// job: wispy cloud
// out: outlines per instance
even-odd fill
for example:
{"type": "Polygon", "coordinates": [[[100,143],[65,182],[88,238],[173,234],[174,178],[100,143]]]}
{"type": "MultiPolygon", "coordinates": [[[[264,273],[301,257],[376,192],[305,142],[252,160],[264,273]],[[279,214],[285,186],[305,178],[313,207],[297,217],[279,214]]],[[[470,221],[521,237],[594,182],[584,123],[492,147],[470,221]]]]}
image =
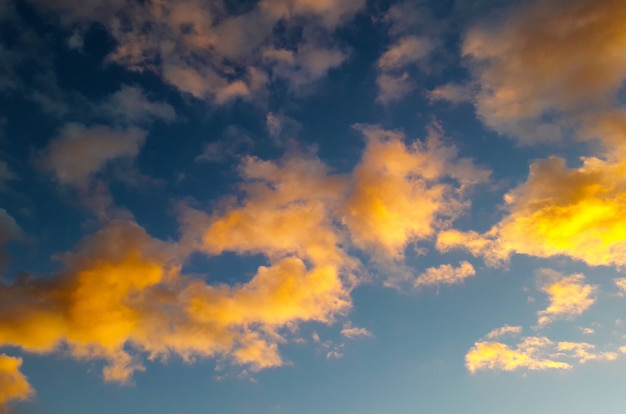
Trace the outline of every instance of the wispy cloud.
{"type": "Polygon", "coordinates": [[[472,373],[485,370],[498,370],[503,371],[560,369],[565,370],[573,368],[574,363],[584,364],[589,361],[608,361],[615,360],[619,355],[615,352],[598,352],[593,344],[582,342],[555,342],[545,337],[523,337],[517,345],[512,346],[499,342],[476,342],[466,355],[466,367],[472,373]]]}
{"type": "Polygon", "coordinates": [[[353,339],[361,337],[371,337],[374,335],[370,331],[365,328],[359,327],[353,325],[349,322],[343,325],[341,332],[342,335],[350,339],[353,339]]]}
{"type": "Polygon", "coordinates": [[[485,337],[487,339],[494,339],[499,338],[503,336],[510,335],[519,335],[522,331],[522,326],[514,326],[506,325],[499,328],[495,329],[488,333],[485,337]]]}
{"type": "Polygon", "coordinates": [[[457,268],[447,264],[436,267],[431,267],[421,274],[415,279],[414,285],[415,287],[447,284],[455,284],[462,283],[466,278],[474,276],[476,273],[474,267],[468,261],[462,261],[457,268]]]}

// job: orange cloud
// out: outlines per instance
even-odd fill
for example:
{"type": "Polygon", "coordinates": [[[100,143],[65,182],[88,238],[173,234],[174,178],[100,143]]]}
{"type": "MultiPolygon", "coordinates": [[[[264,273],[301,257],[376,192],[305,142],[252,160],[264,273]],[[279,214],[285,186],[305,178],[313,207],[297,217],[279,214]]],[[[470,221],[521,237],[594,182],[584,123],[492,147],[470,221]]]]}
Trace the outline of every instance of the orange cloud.
{"type": "Polygon", "coordinates": [[[424,286],[446,284],[453,284],[462,283],[467,278],[475,275],[476,273],[474,268],[467,260],[460,263],[459,267],[454,267],[448,264],[437,267],[433,267],[426,269],[426,271],[417,277],[414,283],[415,287],[424,286]]]}
{"type": "Polygon", "coordinates": [[[6,354],[0,354],[0,412],[4,412],[2,410],[6,403],[13,400],[24,400],[35,394],[26,377],[19,371],[22,364],[22,359],[5,355],[6,354]]]}
{"type": "Polygon", "coordinates": [[[351,191],[344,207],[343,220],[350,232],[352,241],[357,247],[383,257],[401,259],[408,243],[433,237],[436,229],[452,218],[456,218],[467,205],[462,198],[462,189],[488,179],[489,172],[474,166],[469,159],[457,159],[457,149],[451,146],[445,146],[441,141],[440,132],[435,126],[430,129],[426,142],[417,141],[408,145],[402,132],[385,130],[372,126],[357,126],[367,138],[367,145],[361,161],[354,170],[351,191]],[[445,178],[453,179],[456,185],[442,183],[445,178]]]}
{"type": "Polygon", "coordinates": [[[576,274],[566,277],[557,272],[547,269],[541,269],[540,275],[550,280],[541,287],[542,291],[549,295],[549,306],[544,310],[538,312],[538,326],[542,327],[549,324],[556,319],[569,319],[580,315],[592,305],[595,301],[593,295],[598,287],[584,283],[585,279],[583,274],[576,274]]]}
{"type": "Polygon", "coordinates": [[[188,278],[179,273],[177,246],[153,239],[134,223],[114,222],[107,228],[83,241],[74,252],[62,255],[66,268],[55,276],[39,279],[24,277],[9,285],[0,285],[0,346],[17,346],[28,352],[46,354],[65,348],[77,359],[102,359],[108,362],[102,372],[106,381],[128,382],[135,371],[143,370],[142,359],[146,354],[151,358],[165,358],[171,355],[177,355],[188,361],[198,357],[224,356],[255,369],[281,365],[277,344],[283,341],[278,329],[303,321],[329,322],[334,314],[344,313],[350,306],[348,291],[334,264],[327,262],[311,268],[299,257],[286,257],[260,268],[251,280],[240,285],[210,285],[201,280],[188,278]]]}

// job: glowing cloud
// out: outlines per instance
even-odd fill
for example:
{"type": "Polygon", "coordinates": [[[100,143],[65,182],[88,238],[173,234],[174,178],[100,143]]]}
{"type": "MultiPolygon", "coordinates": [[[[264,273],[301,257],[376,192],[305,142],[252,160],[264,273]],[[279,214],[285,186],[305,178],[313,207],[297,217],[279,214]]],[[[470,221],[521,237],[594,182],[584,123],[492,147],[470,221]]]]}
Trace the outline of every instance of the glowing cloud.
{"type": "Polygon", "coordinates": [[[467,354],[465,359],[467,369],[472,373],[481,370],[497,370],[512,371],[523,368],[531,370],[558,369],[570,369],[572,366],[568,363],[554,360],[545,354],[545,349],[554,345],[554,343],[545,337],[526,337],[517,347],[513,348],[499,342],[477,342],[474,346],[467,354]]]}
{"type": "Polygon", "coordinates": [[[572,369],[574,361],[583,364],[591,360],[602,361],[608,361],[615,360],[619,355],[615,352],[595,352],[595,345],[583,342],[554,342],[545,337],[524,337],[518,345],[513,347],[500,342],[476,342],[466,355],[466,367],[472,373],[483,370],[492,370],[513,371],[521,369],[534,370],[561,369],[572,369]]]}
{"type": "Polygon", "coordinates": [[[381,257],[400,259],[404,256],[404,250],[408,243],[433,237],[436,229],[452,218],[456,218],[467,205],[462,199],[462,189],[486,180],[490,173],[475,166],[467,159],[458,159],[456,148],[444,145],[441,140],[441,131],[434,127],[430,128],[427,142],[416,141],[408,146],[403,133],[396,131],[388,131],[372,126],[356,126],[367,138],[367,145],[361,161],[354,171],[352,188],[344,209],[343,220],[350,232],[353,243],[358,247],[381,257]],[[457,185],[444,184],[443,178],[451,178],[457,185]]]}
{"type": "Polygon", "coordinates": [[[625,178],[626,164],[622,161],[610,161],[592,157],[584,158],[582,166],[576,169],[567,168],[563,159],[552,157],[546,160],[537,161],[531,165],[528,180],[505,196],[505,206],[509,213],[503,220],[486,233],[447,231],[439,235],[438,246],[442,252],[452,248],[463,248],[475,255],[482,255],[490,264],[497,264],[508,259],[513,252],[539,257],[568,256],[593,266],[606,265],[622,266],[626,264],[626,220],[620,212],[626,209],[626,182],[625,178]]]}
{"type": "Polygon", "coordinates": [[[584,284],[585,278],[583,274],[576,274],[566,277],[557,272],[547,269],[540,270],[540,277],[548,278],[550,280],[542,286],[541,290],[549,295],[550,304],[546,309],[538,312],[538,326],[542,327],[550,323],[556,319],[571,319],[582,314],[586,310],[596,301],[593,295],[597,288],[595,285],[584,284]]]}
{"type": "Polygon", "coordinates": [[[158,358],[178,355],[188,361],[196,357],[224,356],[255,369],[282,365],[276,344],[284,340],[276,330],[294,323],[311,320],[330,322],[332,315],[345,312],[350,306],[349,296],[334,266],[328,262],[311,269],[299,258],[289,257],[278,260],[268,267],[262,266],[249,282],[237,286],[209,285],[201,280],[188,278],[179,274],[177,247],[152,238],[134,223],[118,222],[82,242],[74,252],[64,255],[65,269],[57,275],[41,279],[24,277],[9,285],[0,285],[0,346],[16,346],[33,353],[52,353],[65,346],[76,359],[101,359],[107,362],[103,370],[105,381],[128,382],[135,371],[143,370],[142,355],[158,358]]]}
{"type": "Polygon", "coordinates": [[[3,409],[6,403],[12,400],[24,400],[32,396],[34,392],[25,376],[19,371],[22,364],[22,359],[8,356],[4,354],[0,354],[0,412],[4,412],[3,409]]]}

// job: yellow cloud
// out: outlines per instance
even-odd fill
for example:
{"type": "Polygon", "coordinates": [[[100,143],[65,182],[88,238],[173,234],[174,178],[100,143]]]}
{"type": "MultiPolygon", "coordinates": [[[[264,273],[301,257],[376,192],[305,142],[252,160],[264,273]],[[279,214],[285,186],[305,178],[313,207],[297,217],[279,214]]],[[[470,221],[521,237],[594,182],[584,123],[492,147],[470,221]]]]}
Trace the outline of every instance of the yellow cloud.
{"type": "Polygon", "coordinates": [[[463,248],[475,255],[483,256],[489,264],[496,264],[506,260],[514,253],[539,257],[568,256],[593,266],[606,265],[624,266],[626,262],[626,220],[621,212],[626,209],[626,161],[603,160],[593,157],[584,158],[582,166],[576,169],[567,168],[563,159],[552,157],[532,164],[528,180],[505,196],[505,207],[508,213],[501,221],[486,233],[462,232],[451,230],[443,232],[438,236],[437,247],[443,251],[453,248],[463,248]]]}
{"type": "Polygon", "coordinates": [[[7,402],[14,400],[24,400],[32,396],[34,392],[26,377],[19,371],[22,364],[22,359],[14,357],[8,356],[5,354],[0,354],[0,412],[7,402]]]}
{"type": "Polygon", "coordinates": [[[594,360],[599,361],[608,361],[615,360],[619,355],[615,352],[596,352],[596,347],[592,344],[581,342],[554,342],[545,337],[524,337],[519,344],[513,347],[500,342],[476,342],[466,355],[466,367],[472,373],[483,370],[493,370],[514,371],[520,369],[536,370],[557,369],[569,369],[573,367],[572,363],[577,362],[581,364],[594,360]]]}
{"type": "Polygon", "coordinates": [[[616,352],[608,352],[594,353],[596,347],[592,344],[587,343],[565,342],[559,342],[557,347],[558,351],[570,352],[581,364],[591,360],[613,360],[617,359],[618,355],[616,352]]]}
{"type": "Polygon", "coordinates": [[[499,342],[477,342],[471,350],[466,354],[466,367],[472,373],[481,370],[497,370],[512,371],[523,368],[531,370],[558,369],[569,369],[572,367],[569,363],[553,360],[543,354],[544,348],[554,345],[551,341],[543,337],[527,337],[517,347],[513,348],[499,342]]]}
{"type": "Polygon", "coordinates": [[[462,261],[458,267],[454,267],[448,264],[437,267],[431,267],[417,277],[414,283],[415,287],[424,286],[446,284],[453,284],[462,283],[467,278],[475,275],[476,273],[474,268],[468,261],[462,261]]]}
{"type": "Polygon", "coordinates": [[[597,288],[595,285],[584,284],[585,279],[583,274],[576,274],[566,277],[557,272],[547,269],[540,270],[540,276],[549,277],[550,281],[542,286],[541,290],[549,295],[549,306],[544,310],[538,312],[538,326],[542,327],[550,323],[556,319],[570,319],[581,314],[591,306],[595,302],[594,293],[597,288]]]}

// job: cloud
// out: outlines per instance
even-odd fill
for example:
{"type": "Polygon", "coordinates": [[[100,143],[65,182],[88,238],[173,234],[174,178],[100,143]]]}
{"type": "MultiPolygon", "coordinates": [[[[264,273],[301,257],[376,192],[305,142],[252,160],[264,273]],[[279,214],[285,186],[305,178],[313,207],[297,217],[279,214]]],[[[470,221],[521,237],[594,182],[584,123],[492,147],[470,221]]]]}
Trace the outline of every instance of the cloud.
{"type": "Polygon", "coordinates": [[[4,412],[3,409],[8,402],[14,400],[24,400],[29,398],[35,394],[26,377],[19,371],[22,364],[22,359],[14,357],[8,356],[5,354],[0,354],[0,412],[4,412]]]}
{"type": "Polygon", "coordinates": [[[278,352],[278,344],[286,341],[278,330],[305,321],[331,322],[334,315],[344,314],[350,307],[348,286],[340,276],[339,264],[334,265],[330,259],[310,266],[293,254],[274,259],[269,266],[260,266],[252,279],[237,285],[208,284],[203,280],[180,274],[181,254],[179,246],[153,238],[134,222],[111,222],[99,232],[86,238],[71,252],[57,256],[65,263],[60,273],[40,278],[21,276],[13,284],[0,284],[0,346],[16,346],[29,353],[46,354],[65,350],[77,360],[104,360],[103,376],[106,381],[129,383],[134,372],[143,370],[143,358],[163,359],[176,355],[189,362],[200,357],[224,357],[254,370],[282,365],[283,361],[278,352]]]}
{"type": "Polygon", "coordinates": [[[428,286],[446,284],[455,284],[462,283],[467,278],[475,275],[476,273],[474,268],[468,261],[462,261],[458,267],[454,267],[448,264],[442,265],[438,267],[431,267],[417,277],[414,283],[415,287],[424,286],[428,286]]]}
{"type": "Polygon", "coordinates": [[[626,234],[624,230],[626,223],[621,212],[626,206],[626,182],[623,178],[626,164],[619,160],[605,160],[594,157],[583,158],[581,167],[572,169],[567,167],[564,159],[553,157],[532,163],[527,181],[504,196],[507,213],[501,221],[485,233],[448,231],[439,235],[438,246],[443,252],[453,248],[463,248],[475,255],[483,256],[489,264],[497,264],[506,260],[514,253],[540,257],[567,256],[593,266],[608,265],[623,266],[626,262],[626,234]]]}
{"type": "Polygon", "coordinates": [[[347,338],[352,339],[363,337],[371,337],[374,335],[370,331],[365,328],[358,327],[354,326],[349,322],[345,323],[340,333],[347,338]]]}
{"type": "Polygon", "coordinates": [[[429,55],[433,48],[433,44],[429,39],[416,36],[406,36],[401,38],[384,52],[378,60],[377,65],[380,70],[387,71],[402,69],[409,65],[417,62],[429,55]]]}
{"type": "Polygon", "coordinates": [[[505,325],[505,326],[495,329],[488,333],[485,337],[487,339],[494,339],[499,338],[506,335],[519,335],[522,331],[522,326],[513,326],[505,325]]]}
{"type": "Polygon", "coordinates": [[[99,114],[118,122],[125,124],[135,124],[146,123],[158,119],[166,121],[173,121],[176,116],[175,110],[171,105],[161,102],[155,102],[148,100],[141,88],[129,86],[125,85],[118,91],[108,97],[98,106],[95,109],[99,114]]]}
{"type": "Polygon", "coordinates": [[[487,180],[490,173],[474,165],[469,159],[458,158],[456,147],[444,145],[441,139],[441,132],[436,125],[430,128],[426,142],[418,141],[408,144],[403,133],[396,131],[387,131],[375,126],[356,125],[356,128],[362,132],[368,142],[361,160],[354,170],[350,193],[344,208],[343,221],[349,229],[353,243],[358,247],[380,257],[400,259],[404,256],[404,250],[409,243],[433,237],[437,229],[449,220],[458,216],[467,205],[462,198],[463,189],[487,180]],[[445,178],[450,179],[453,184],[444,183],[445,178]]]}
{"type": "Polygon", "coordinates": [[[594,285],[585,284],[585,277],[581,274],[574,274],[566,277],[555,271],[548,269],[542,269],[537,276],[540,278],[548,279],[540,289],[549,296],[549,306],[544,310],[538,312],[538,326],[543,327],[558,319],[571,319],[582,314],[586,310],[595,302],[594,294],[597,289],[594,285]]]}
{"type": "Polygon", "coordinates": [[[94,174],[98,172],[110,162],[120,158],[132,158],[137,156],[146,136],[146,131],[133,127],[126,129],[121,129],[100,125],[88,127],[80,124],[71,123],[65,125],[56,138],[51,141],[40,156],[40,163],[44,168],[53,172],[60,183],[79,186],[85,186],[94,174]]]}
{"type": "Polygon", "coordinates": [[[617,278],[619,279],[614,279],[614,282],[616,286],[619,290],[620,291],[619,294],[620,296],[624,296],[626,293],[626,278],[617,278]]]}
{"type": "Polygon", "coordinates": [[[569,2],[547,2],[536,0],[513,6],[496,19],[486,19],[470,28],[465,35],[462,47],[462,55],[469,60],[469,66],[480,87],[475,99],[477,113],[489,127],[525,142],[542,142],[560,139],[574,120],[580,120],[581,114],[601,112],[612,106],[626,76],[626,62],[617,51],[626,47],[626,35],[622,29],[622,23],[626,15],[626,7],[623,2],[612,0],[601,3],[591,0],[577,0],[569,2]]]}
{"type": "Polygon", "coordinates": [[[430,71],[429,64],[439,45],[444,23],[434,19],[430,9],[414,2],[406,1],[390,6],[381,20],[390,26],[388,32],[392,42],[379,58],[376,64],[378,75],[376,81],[378,91],[377,102],[386,105],[392,102],[401,100],[415,89],[416,83],[412,76],[415,67],[424,72],[430,71]]]}
{"type": "Polygon", "coordinates": [[[448,83],[443,85],[442,85],[435,88],[428,93],[428,97],[431,102],[438,101],[447,101],[456,104],[466,102],[472,102],[473,96],[474,94],[471,86],[457,83],[448,83]]]}
{"type": "Polygon", "coordinates": [[[513,371],[519,369],[539,370],[552,369],[569,369],[572,367],[569,363],[550,359],[549,355],[546,355],[546,348],[554,346],[553,342],[544,337],[526,337],[517,347],[512,348],[505,344],[498,342],[479,342],[475,343],[473,348],[467,353],[465,358],[467,369],[472,373],[482,370],[494,370],[513,371]]]}
{"type": "Polygon", "coordinates": [[[90,22],[100,22],[116,42],[116,49],[107,57],[108,61],[121,65],[131,70],[153,72],[180,91],[201,99],[224,105],[236,99],[249,100],[262,97],[267,83],[274,80],[284,80],[297,90],[325,76],[329,69],[339,66],[347,58],[331,35],[336,28],[349,21],[365,6],[365,0],[333,1],[290,0],[262,0],[243,11],[235,11],[221,3],[208,3],[196,0],[135,3],[103,0],[91,0],[88,6],[79,7],[68,1],[55,2],[47,0],[40,0],[36,3],[63,15],[63,23],[72,28],[87,27],[90,22]],[[294,56],[291,62],[262,59],[266,49],[285,50],[294,56]],[[289,42],[275,32],[275,28],[283,23],[292,35],[289,42]],[[297,22],[302,31],[292,30],[288,22],[297,22]]]}
{"type": "Polygon", "coordinates": [[[391,102],[400,100],[410,93],[415,87],[414,83],[410,80],[408,73],[404,72],[398,75],[381,74],[377,77],[376,82],[378,89],[378,95],[376,99],[379,103],[387,104],[391,102]]]}
{"type": "Polygon", "coordinates": [[[616,352],[596,352],[596,347],[592,344],[581,342],[554,342],[545,337],[524,337],[515,347],[499,342],[476,342],[466,355],[466,367],[472,373],[484,370],[490,370],[513,371],[522,369],[531,370],[564,369],[572,369],[575,362],[582,364],[592,360],[603,361],[615,360],[618,356],[616,352]]]}

